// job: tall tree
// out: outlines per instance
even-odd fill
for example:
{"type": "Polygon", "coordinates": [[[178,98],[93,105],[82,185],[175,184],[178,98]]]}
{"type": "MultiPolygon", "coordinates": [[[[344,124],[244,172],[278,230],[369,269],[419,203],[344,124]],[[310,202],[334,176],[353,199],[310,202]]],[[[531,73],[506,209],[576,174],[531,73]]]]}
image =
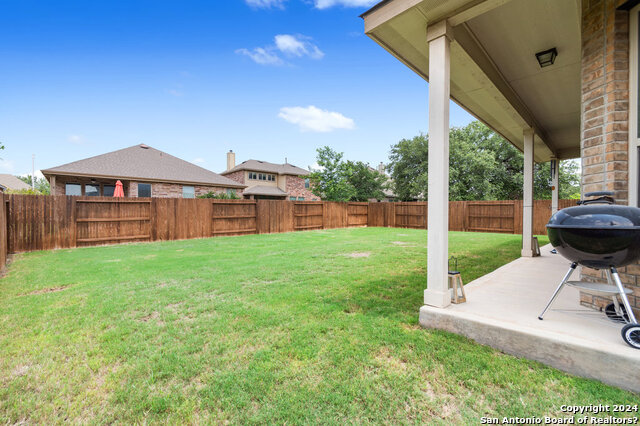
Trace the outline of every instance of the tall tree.
{"type": "Polygon", "coordinates": [[[342,161],[343,153],[339,153],[326,146],[321,148],[317,149],[317,163],[319,168],[311,172],[309,176],[312,192],[323,200],[332,201],[349,201],[355,194],[355,190],[348,180],[350,172],[345,162],[342,161]]]}
{"type": "Polygon", "coordinates": [[[393,191],[398,199],[404,201],[408,201],[416,199],[425,199],[427,195],[427,188],[428,180],[427,176],[428,158],[428,139],[427,135],[422,134],[411,139],[403,139],[391,147],[390,160],[388,167],[392,180],[391,186],[393,191]]]}
{"type": "MultiPolygon", "coordinates": [[[[454,128],[450,131],[450,200],[517,199],[522,198],[523,175],[523,155],[519,150],[480,122],[475,121],[464,127],[454,128]]],[[[396,195],[400,200],[427,199],[428,135],[419,135],[410,140],[404,139],[391,147],[389,167],[393,181],[393,188],[396,195]]],[[[576,161],[561,162],[560,185],[560,198],[579,198],[579,167],[576,161]]],[[[551,198],[549,163],[536,164],[534,180],[534,196],[539,199],[551,198]]]]}
{"type": "Polygon", "coordinates": [[[383,188],[387,180],[387,176],[370,167],[365,163],[359,161],[355,162],[347,161],[346,165],[348,169],[348,174],[347,181],[354,189],[354,193],[351,197],[350,201],[367,201],[371,199],[375,199],[379,200],[384,198],[383,188]]]}
{"type": "Polygon", "coordinates": [[[326,146],[317,150],[317,162],[320,167],[309,175],[312,192],[323,200],[332,201],[366,201],[370,199],[380,199],[384,197],[383,189],[388,177],[369,167],[365,162],[343,161],[343,153],[339,153],[326,146]]]}

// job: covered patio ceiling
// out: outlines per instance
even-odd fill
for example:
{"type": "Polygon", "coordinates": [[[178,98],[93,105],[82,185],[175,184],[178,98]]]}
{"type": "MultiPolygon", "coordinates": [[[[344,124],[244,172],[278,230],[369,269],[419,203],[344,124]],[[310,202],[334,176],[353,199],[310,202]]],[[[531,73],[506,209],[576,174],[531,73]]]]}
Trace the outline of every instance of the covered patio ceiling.
{"type": "Polygon", "coordinates": [[[553,157],[561,159],[580,157],[581,69],[580,0],[384,0],[363,15],[366,34],[427,81],[429,77],[429,51],[427,39],[427,26],[446,19],[453,28],[454,41],[451,45],[451,96],[455,102],[500,134],[522,151],[524,143],[523,129],[529,127],[535,130],[535,162],[549,161],[553,157]],[[534,54],[554,47],[558,50],[558,55],[553,65],[541,68],[534,54]]]}

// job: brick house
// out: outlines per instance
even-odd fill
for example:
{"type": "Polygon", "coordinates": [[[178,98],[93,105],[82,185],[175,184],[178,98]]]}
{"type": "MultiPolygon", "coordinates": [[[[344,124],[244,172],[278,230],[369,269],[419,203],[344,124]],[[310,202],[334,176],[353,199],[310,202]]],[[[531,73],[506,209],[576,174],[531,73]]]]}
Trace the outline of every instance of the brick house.
{"type": "Polygon", "coordinates": [[[146,145],[141,144],[51,168],[42,171],[51,186],[51,195],[106,196],[112,196],[117,179],[123,183],[125,197],[191,198],[211,192],[218,193],[234,193],[241,195],[245,186],[235,181],[146,145]]]}
{"type": "MultiPolygon", "coordinates": [[[[640,199],[640,131],[639,96],[640,0],[454,0],[444,1],[416,0],[383,0],[362,15],[366,34],[429,83],[429,206],[440,206],[428,210],[429,235],[425,305],[440,308],[450,304],[447,286],[448,170],[449,157],[448,146],[450,100],[454,101],[524,152],[523,257],[533,256],[533,163],[552,162],[552,211],[558,208],[558,160],[582,159],[582,192],[614,191],[617,203],[638,206],[640,199]]],[[[640,311],[640,264],[620,269],[623,281],[633,292],[629,302],[640,311]]],[[[582,291],[581,304],[600,309],[611,301],[582,291]]],[[[603,280],[603,272],[582,268],[582,280],[603,280]]]]}
{"type": "Polygon", "coordinates": [[[287,163],[279,164],[256,160],[248,160],[236,165],[234,152],[230,150],[227,154],[227,170],[221,173],[221,175],[247,187],[243,192],[244,197],[250,199],[279,199],[297,201],[316,201],[321,199],[311,192],[309,179],[307,178],[309,171],[303,169],[287,163]]]}

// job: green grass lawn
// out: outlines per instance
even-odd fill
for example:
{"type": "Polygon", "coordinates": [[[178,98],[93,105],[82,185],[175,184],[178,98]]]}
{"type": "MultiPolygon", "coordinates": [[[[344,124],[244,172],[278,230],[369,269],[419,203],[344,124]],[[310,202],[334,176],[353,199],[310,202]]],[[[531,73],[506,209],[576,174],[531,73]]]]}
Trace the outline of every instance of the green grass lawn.
{"type": "MultiPolygon", "coordinates": [[[[361,228],[101,247],[30,253],[16,256],[0,286],[0,423],[108,422],[175,422],[380,423],[477,423],[480,416],[560,415],[560,405],[640,403],[639,396],[589,380],[573,377],[534,362],[515,358],[455,335],[418,327],[418,313],[426,283],[426,230],[361,228]]],[[[451,232],[451,253],[460,257],[459,267],[466,283],[519,256],[521,236],[451,232]]]]}

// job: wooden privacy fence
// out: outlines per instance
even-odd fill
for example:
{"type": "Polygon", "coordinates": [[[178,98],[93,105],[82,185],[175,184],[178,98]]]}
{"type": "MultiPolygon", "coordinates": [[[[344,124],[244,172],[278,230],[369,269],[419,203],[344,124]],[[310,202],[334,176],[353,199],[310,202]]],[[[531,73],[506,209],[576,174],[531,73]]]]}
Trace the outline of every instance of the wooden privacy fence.
{"type": "MultiPolygon", "coordinates": [[[[170,240],[236,235],[256,234],[364,226],[371,226],[425,229],[427,225],[427,202],[393,203],[364,203],[310,202],[267,200],[229,200],[157,198],[147,199],[121,199],[93,197],[39,196],[25,195],[0,195],[3,207],[0,211],[0,262],[4,261],[8,253],[124,242],[170,240]]],[[[455,231],[520,233],[522,225],[522,201],[454,201],[449,204],[449,229],[455,231]]],[[[550,216],[550,200],[538,200],[534,206],[534,233],[546,234],[545,225],[550,216]]],[[[575,205],[575,200],[560,200],[560,208],[575,205]]]]}

